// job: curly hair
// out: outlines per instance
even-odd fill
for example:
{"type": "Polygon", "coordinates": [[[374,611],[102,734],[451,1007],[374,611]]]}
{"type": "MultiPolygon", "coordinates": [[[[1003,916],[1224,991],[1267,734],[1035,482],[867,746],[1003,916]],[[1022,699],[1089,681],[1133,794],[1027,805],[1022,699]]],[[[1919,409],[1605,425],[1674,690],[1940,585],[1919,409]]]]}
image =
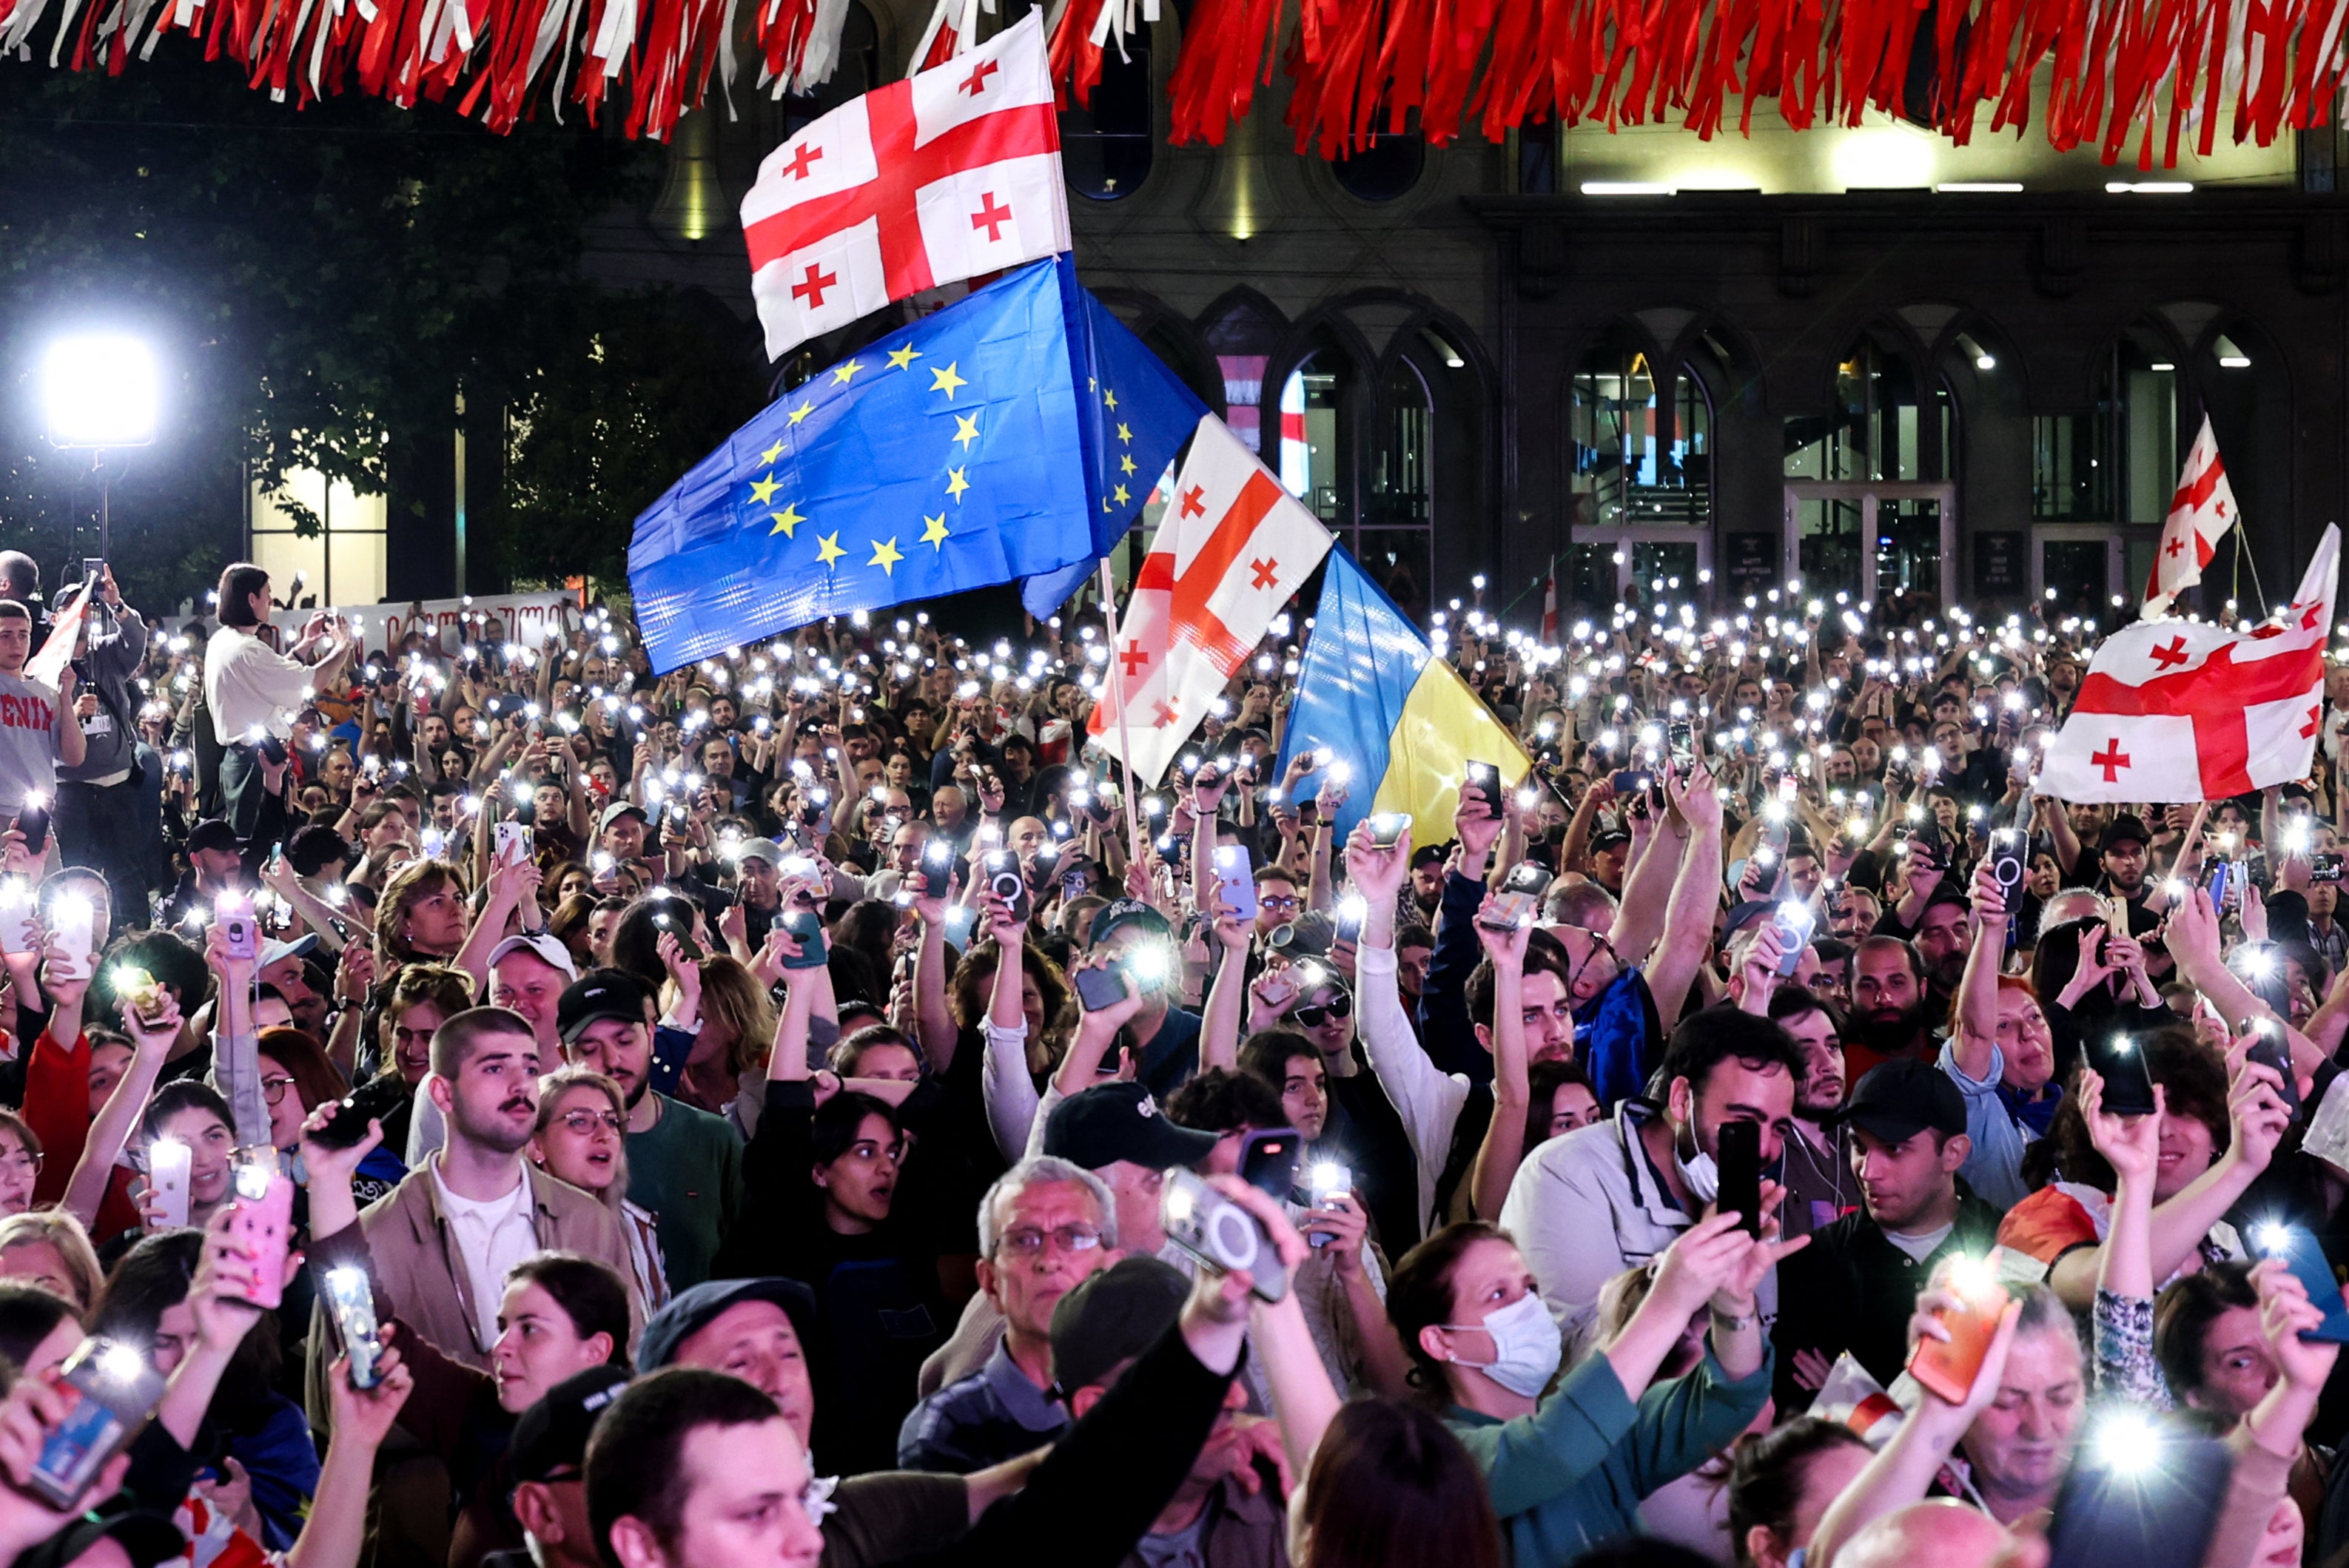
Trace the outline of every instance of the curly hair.
{"type": "MultiPolygon", "coordinates": [[[[2190,1026],[2162,1027],[2142,1037],[2140,1047],[2152,1081],[2164,1089],[2168,1114],[2192,1116],[2209,1130],[2214,1156],[2225,1152],[2230,1141],[2227,1075],[2220,1057],[2195,1038],[2190,1026]]],[[[2025,1150],[2022,1172],[2025,1184],[2036,1188],[2058,1177],[2111,1193],[2117,1179],[2107,1162],[2094,1149],[2077,1096],[2079,1068],[2075,1068],[2046,1136],[2025,1150]]]]}
{"type": "MultiPolygon", "coordinates": [[[[957,1026],[974,1028],[988,1014],[991,988],[998,963],[997,946],[991,935],[975,940],[966,951],[950,981],[950,1009],[957,1026]]],[[[1022,943],[1022,964],[1041,995],[1047,1026],[1062,1013],[1072,993],[1061,967],[1032,943],[1022,943]]]]}

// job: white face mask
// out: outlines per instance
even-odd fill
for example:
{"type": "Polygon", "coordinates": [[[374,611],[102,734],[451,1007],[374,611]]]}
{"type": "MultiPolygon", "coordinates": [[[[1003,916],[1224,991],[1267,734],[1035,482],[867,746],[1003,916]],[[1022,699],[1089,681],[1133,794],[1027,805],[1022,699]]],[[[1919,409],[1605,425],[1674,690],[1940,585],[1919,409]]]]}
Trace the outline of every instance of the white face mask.
{"type": "Polygon", "coordinates": [[[1524,1398],[1537,1398],[1556,1374],[1562,1360],[1562,1333],[1537,1294],[1529,1293],[1516,1303],[1494,1312],[1481,1325],[1444,1326],[1450,1333],[1484,1331],[1494,1340],[1495,1359],[1486,1364],[1453,1357],[1454,1364],[1481,1370],[1509,1391],[1524,1398]]]}
{"type": "MultiPolygon", "coordinates": [[[[1718,1196],[1719,1174],[1714,1157],[1699,1150],[1685,1156],[1682,1151],[1683,1143],[1694,1144],[1693,1129],[1684,1122],[1682,1131],[1673,1138],[1673,1156],[1676,1167],[1690,1193],[1700,1205],[1713,1202],[1718,1196]]],[[[1689,1108],[1688,1116],[1693,1117],[1693,1105],[1689,1108]]]]}

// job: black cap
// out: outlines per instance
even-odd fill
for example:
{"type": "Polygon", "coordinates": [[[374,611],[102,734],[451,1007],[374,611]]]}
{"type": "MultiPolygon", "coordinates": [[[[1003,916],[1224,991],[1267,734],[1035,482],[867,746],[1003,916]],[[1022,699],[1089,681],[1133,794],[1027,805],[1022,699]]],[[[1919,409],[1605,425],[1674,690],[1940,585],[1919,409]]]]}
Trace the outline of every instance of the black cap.
{"type": "Polygon", "coordinates": [[[566,1469],[575,1473],[582,1469],[588,1439],[601,1413],[631,1380],[624,1367],[608,1364],[579,1372],[555,1385],[520,1415],[508,1449],[514,1480],[546,1482],[566,1469]]]}
{"type": "Polygon", "coordinates": [[[1182,1128],[1168,1120],[1143,1084],[1112,1081],[1070,1095],[1052,1109],[1047,1120],[1042,1151],[1094,1171],[1122,1161],[1154,1169],[1194,1165],[1206,1157],[1219,1140],[1216,1133],[1182,1128]]]}
{"type": "Polygon", "coordinates": [[[1596,853],[1621,848],[1630,843],[1631,834],[1626,830],[1618,828],[1601,830],[1593,835],[1589,841],[1589,852],[1596,853]]]}
{"type": "Polygon", "coordinates": [[[1164,913],[1143,901],[1122,897],[1111,902],[1097,911],[1090,930],[1089,951],[1099,951],[1111,934],[1128,924],[1138,927],[1153,937],[1170,938],[1173,929],[1164,913]]]}
{"type": "Polygon", "coordinates": [[[746,1301],[766,1301],[782,1307],[807,1353],[812,1357],[818,1311],[812,1290],[798,1281],[777,1276],[704,1282],[678,1294],[666,1307],[647,1321],[639,1336],[636,1361],[639,1371],[649,1373],[670,1364],[679,1345],[731,1307],[746,1301]]]}
{"type": "Polygon", "coordinates": [[[208,819],[197,822],[190,830],[185,842],[185,850],[191,853],[202,851],[241,851],[242,841],[230,823],[221,819],[208,819]]]}
{"type": "Polygon", "coordinates": [[[1181,1271],[1155,1256],[1134,1256],[1092,1274],[1061,1297],[1052,1312],[1050,1335],[1053,1378],[1064,1396],[1080,1387],[1102,1384],[1113,1368],[1142,1355],[1177,1321],[1190,1286],[1181,1271]]]}
{"type": "Polygon", "coordinates": [[[600,1019],[614,1018],[638,1024],[646,1022],[647,988],[634,975],[614,968],[595,969],[565,988],[559,1000],[557,1020],[559,1037],[565,1045],[572,1043],[586,1026],[600,1019]]]}
{"type": "Polygon", "coordinates": [[[2149,844],[2150,836],[2142,820],[2134,813],[2125,811],[2117,814],[2104,830],[2099,841],[2099,853],[2107,852],[2123,843],[2133,841],[2141,845],[2149,844]]]}
{"type": "Polygon", "coordinates": [[[1895,1057],[1870,1069],[1859,1080],[1837,1119],[1895,1145],[1929,1128],[1950,1137],[1967,1131],[1965,1099],[1954,1081],[1933,1063],[1912,1057],[1895,1057]]]}
{"type": "Polygon", "coordinates": [[[1448,860],[1448,849],[1445,844],[1422,844],[1414,850],[1411,861],[1411,869],[1414,871],[1424,865],[1432,864],[1442,865],[1448,860]]]}

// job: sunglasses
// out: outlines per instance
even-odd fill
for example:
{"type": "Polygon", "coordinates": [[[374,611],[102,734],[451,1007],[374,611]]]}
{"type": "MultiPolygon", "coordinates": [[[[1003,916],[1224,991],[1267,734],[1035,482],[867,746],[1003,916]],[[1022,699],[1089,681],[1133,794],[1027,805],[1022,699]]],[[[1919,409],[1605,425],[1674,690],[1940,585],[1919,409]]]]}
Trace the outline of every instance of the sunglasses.
{"type": "Polygon", "coordinates": [[[1332,1018],[1340,1019],[1350,1017],[1353,1010],[1350,997],[1342,990],[1336,993],[1328,1003],[1302,1006],[1293,1009],[1290,1016],[1295,1023],[1307,1028],[1317,1027],[1332,1018]]]}

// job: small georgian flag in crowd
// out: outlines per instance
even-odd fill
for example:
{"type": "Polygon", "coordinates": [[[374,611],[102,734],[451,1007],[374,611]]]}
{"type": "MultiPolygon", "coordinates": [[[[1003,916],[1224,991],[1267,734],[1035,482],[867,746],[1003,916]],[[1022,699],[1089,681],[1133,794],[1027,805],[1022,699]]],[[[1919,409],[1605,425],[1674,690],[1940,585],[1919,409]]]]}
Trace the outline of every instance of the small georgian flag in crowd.
{"type": "Polygon", "coordinates": [[[1135,774],[1154,787],[1226,685],[1268,633],[1273,619],[1330,552],[1332,536],[1219,418],[1210,414],[1201,418],[1168,506],[1134,582],[1098,705],[1088,720],[1091,735],[1112,755],[1122,755],[1128,738],[1133,754],[1123,758],[1135,774]]]}
{"type": "Polygon", "coordinates": [[[2238,508],[2218,449],[2212,427],[2207,413],[2183,467],[2180,482],[2170,504],[2147,587],[2140,618],[2150,619],[2165,614],[2177,593],[2201,582],[2201,570],[2213,559],[2217,542],[2238,520],[2238,508]]]}
{"type": "Polygon", "coordinates": [[[1020,23],[944,65],[867,93],[810,123],[768,154],[741,207],[741,219],[752,270],[752,291],[771,356],[925,290],[1071,249],[1054,100],[1040,15],[1032,10],[1020,23]]]}
{"type": "Polygon", "coordinates": [[[2324,655],[2333,624],[2340,534],[2329,524],[2293,600],[2266,623],[2244,634],[2202,622],[2142,621],[2116,631],[2097,648],[2062,729],[2050,742],[2033,791],[2076,802],[2188,802],[2215,800],[2307,777],[2319,733],[2323,700],[2324,655]]]}

